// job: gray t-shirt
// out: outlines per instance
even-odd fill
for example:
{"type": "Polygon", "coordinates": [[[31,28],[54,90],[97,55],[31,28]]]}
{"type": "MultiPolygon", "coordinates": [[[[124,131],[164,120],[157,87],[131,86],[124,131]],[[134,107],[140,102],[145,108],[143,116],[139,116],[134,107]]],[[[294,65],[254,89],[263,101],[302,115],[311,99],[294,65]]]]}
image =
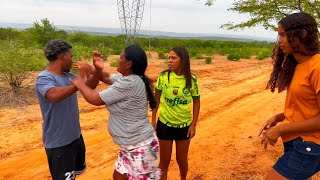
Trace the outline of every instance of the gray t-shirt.
{"type": "Polygon", "coordinates": [[[79,118],[78,103],[76,92],[69,97],[57,103],[53,103],[45,97],[46,92],[51,88],[72,85],[68,78],[73,78],[76,76],[70,73],[65,73],[62,75],[57,75],[49,72],[46,70],[41,72],[38,76],[36,80],[36,92],[39,102],[43,119],[42,127],[43,131],[42,138],[45,148],[52,148],[61,147],[69,144],[80,137],[81,133],[79,118]]]}
{"type": "Polygon", "coordinates": [[[135,75],[123,76],[120,73],[115,75],[111,75],[110,79],[113,84],[107,88],[99,93],[100,98],[106,103],[106,107],[110,113],[108,127],[109,132],[113,138],[113,140],[116,144],[125,145],[134,145],[139,143],[147,139],[152,137],[154,133],[154,129],[148,119],[147,112],[148,114],[148,104],[146,91],[144,82],[139,76],[135,75]]]}

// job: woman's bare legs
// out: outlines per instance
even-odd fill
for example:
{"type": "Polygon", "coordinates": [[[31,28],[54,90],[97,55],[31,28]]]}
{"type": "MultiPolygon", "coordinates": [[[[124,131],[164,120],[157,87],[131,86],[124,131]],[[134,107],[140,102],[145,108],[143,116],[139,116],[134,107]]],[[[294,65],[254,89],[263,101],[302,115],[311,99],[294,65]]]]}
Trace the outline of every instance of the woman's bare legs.
{"type": "Polygon", "coordinates": [[[113,176],[113,180],[127,180],[129,179],[125,176],[121,174],[115,170],[114,171],[113,176]]]}
{"type": "Polygon", "coordinates": [[[273,169],[270,171],[269,170],[269,174],[268,172],[266,179],[265,177],[265,180],[287,180],[287,178],[283,177],[283,176],[273,169]]]}
{"type": "Polygon", "coordinates": [[[161,169],[162,173],[161,180],[167,180],[167,176],[168,168],[169,165],[171,160],[172,148],[173,140],[163,140],[159,139],[160,149],[160,159],[159,168],[161,169]]]}
{"type": "Polygon", "coordinates": [[[179,168],[180,172],[181,180],[186,180],[188,169],[188,153],[190,142],[190,140],[179,140],[177,141],[176,142],[176,158],[179,168]]]}

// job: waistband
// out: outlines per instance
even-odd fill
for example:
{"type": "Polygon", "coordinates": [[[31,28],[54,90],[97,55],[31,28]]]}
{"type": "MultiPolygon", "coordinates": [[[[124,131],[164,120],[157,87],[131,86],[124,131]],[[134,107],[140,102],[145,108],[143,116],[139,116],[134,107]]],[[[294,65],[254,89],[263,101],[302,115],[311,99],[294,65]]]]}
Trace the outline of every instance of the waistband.
{"type": "Polygon", "coordinates": [[[164,122],[159,119],[157,120],[160,121],[164,124],[168,126],[168,127],[179,128],[184,128],[189,126],[188,123],[178,124],[173,124],[169,122],[165,122],[165,124],[164,122]]]}

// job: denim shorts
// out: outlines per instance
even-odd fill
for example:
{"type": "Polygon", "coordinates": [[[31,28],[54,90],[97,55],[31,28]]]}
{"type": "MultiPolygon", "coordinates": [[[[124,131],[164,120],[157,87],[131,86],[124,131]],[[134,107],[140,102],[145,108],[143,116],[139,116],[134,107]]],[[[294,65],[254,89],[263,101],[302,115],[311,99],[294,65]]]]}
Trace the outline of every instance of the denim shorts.
{"type": "Polygon", "coordinates": [[[287,178],[291,180],[304,180],[309,178],[315,174],[320,170],[320,145],[316,144],[312,142],[308,142],[299,137],[293,140],[284,143],[284,155],[278,159],[276,163],[273,167],[278,173],[287,178]]]}

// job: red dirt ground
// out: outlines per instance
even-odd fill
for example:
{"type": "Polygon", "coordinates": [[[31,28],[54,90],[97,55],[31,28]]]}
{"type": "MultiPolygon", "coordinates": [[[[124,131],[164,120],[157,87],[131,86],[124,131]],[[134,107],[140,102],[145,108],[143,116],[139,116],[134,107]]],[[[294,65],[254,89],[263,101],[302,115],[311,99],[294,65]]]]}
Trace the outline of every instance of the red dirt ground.
{"type": "MultiPolygon", "coordinates": [[[[282,142],[278,142],[275,147],[269,147],[265,151],[260,144],[260,138],[257,137],[257,133],[262,124],[272,116],[282,111],[284,106],[285,93],[272,93],[265,89],[272,65],[270,60],[259,61],[254,58],[237,62],[228,61],[224,56],[215,55],[211,65],[205,64],[203,60],[192,60],[191,68],[199,79],[201,90],[201,109],[196,136],[192,140],[189,153],[189,169],[188,180],[229,180],[233,179],[240,180],[262,180],[282,152],[282,142]]],[[[41,138],[41,130],[42,120],[39,105],[35,104],[19,108],[2,108],[0,112],[0,179],[50,179],[46,157],[41,138]]],[[[76,179],[82,180],[91,179],[112,179],[113,165],[117,156],[118,148],[113,142],[107,131],[108,118],[109,114],[103,106],[96,107],[87,103],[80,95],[79,102],[80,115],[82,131],[87,150],[87,171],[76,179]]],[[[152,79],[156,79],[157,76],[166,66],[163,60],[151,59],[147,73],[152,79]]],[[[179,180],[179,172],[174,153],[169,169],[168,180],[179,180]]],[[[115,72],[115,68],[107,67],[105,69],[115,72]]],[[[103,89],[105,85],[99,85],[98,89],[103,89]]]]}

